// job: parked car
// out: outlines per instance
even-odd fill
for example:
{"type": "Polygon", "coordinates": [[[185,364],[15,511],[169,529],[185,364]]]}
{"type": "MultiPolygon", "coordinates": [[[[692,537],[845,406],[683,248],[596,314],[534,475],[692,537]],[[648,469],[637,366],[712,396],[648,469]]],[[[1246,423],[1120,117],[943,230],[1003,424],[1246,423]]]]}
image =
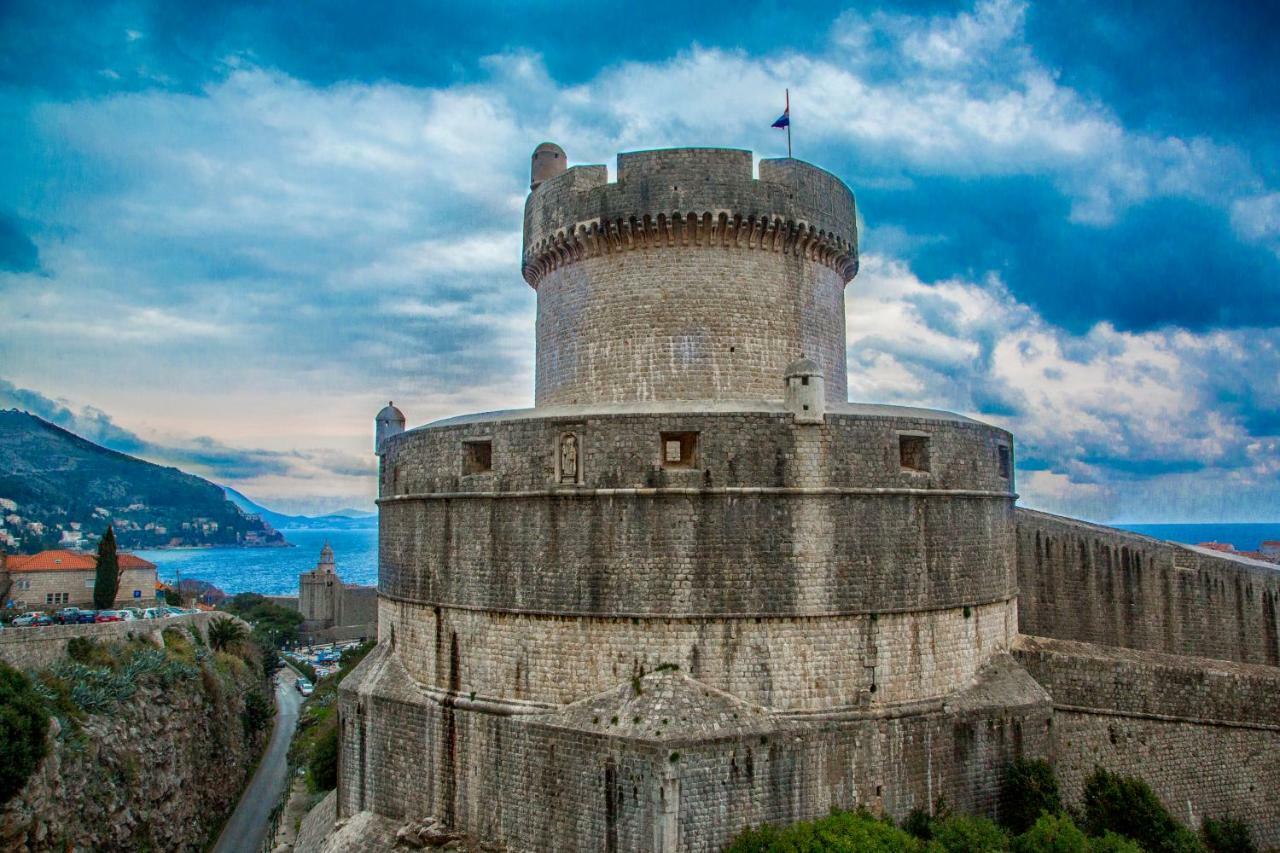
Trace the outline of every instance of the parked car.
{"type": "Polygon", "coordinates": [[[96,621],[97,611],[82,609],[79,614],[78,624],[92,624],[96,621]]]}
{"type": "Polygon", "coordinates": [[[164,618],[165,614],[162,612],[163,608],[157,608],[153,607],[144,609],[141,613],[141,618],[149,620],[164,618]]]}
{"type": "Polygon", "coordinates": [[[297,690],[305,697],[312,695],[314,688],[311,682],[304,678],[299,678],[296,683],[297,690]]]}
{"type": "Polygon", "coordinates": [[[66,607],[58,611],[55,616],[57,623],[66,625],[92,623],[94,620],[95,615],[94,611],[89,611],[76,607],[66,607]]]}
{"type": "Polygon", "coordinates": [[[124,611],[112,610],[103,610],[98,612],[95,618],[95,623],[102,623],[121,622],[126,621],[124,611]]]}

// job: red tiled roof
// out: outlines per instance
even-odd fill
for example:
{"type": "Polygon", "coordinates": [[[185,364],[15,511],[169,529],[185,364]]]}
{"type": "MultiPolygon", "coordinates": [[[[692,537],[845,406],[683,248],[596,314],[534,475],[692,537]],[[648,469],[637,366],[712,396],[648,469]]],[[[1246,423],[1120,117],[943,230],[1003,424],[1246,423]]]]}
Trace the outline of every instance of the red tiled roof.
{"type": "MultiPolygon", "coordinates": [[[[46,550],[33,555],[10,555],[6,562],[6,568],[11,572],[54,571],[77,571],[94,570],[96,566],[96,555],[62,550],[46,550]]],[[[156,569],[155,565],[132,554],[120,553],[118,557],[120,569],[156,569]]]]}

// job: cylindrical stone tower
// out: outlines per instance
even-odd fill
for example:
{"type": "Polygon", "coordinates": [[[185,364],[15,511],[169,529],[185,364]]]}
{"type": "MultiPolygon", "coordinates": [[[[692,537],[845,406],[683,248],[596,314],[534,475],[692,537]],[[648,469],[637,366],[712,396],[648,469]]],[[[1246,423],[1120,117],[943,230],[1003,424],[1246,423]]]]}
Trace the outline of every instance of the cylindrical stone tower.
{"type": "Polygon", "coordinates": [[[536,405],[662,400],[742,400],[774,397],[786,365],[804,357],[815,361],[824,373],[828,400],[846,400],[844,287],[856,274],[858,262],[854,195],[837,177],[793,159],[760,161],[758,180],[753,178],[751,152],[731,149],[673,149],[620,154],[616,183],[609,183],[604,166],[575,167],[553,177],[535,152],[533,182],[524,217],[524,277],[538,291],[536,405]]]}
{"type": "Polygon", "coordinates": [[[858,269],[854,198],[840,179],[798,160],[762,160],[756,180],[749,151],[682,149],[622,154],[615,184],[602,166],[565,167],[562,149],[547,143],[535,152],[524,225],[523,275],[538,293],[536,407],[455,417],[403,432],[396,410],[380,414],[379,650],[343,683],[340,814],[428,815],[520,850],[715,850],[743,825],[864,803],[899,815],[938,799],[969,806],[990,802],[999,773],[972,774],[975,761],[994,768],[1042,734],[1043,699],[1000,667],[1016,629],[1011,437],[1003,430],[943,411],[847,403],[843,291],[858,269]],[[964,729],[951,724],[953,707],[967,715],[964,729]]]}

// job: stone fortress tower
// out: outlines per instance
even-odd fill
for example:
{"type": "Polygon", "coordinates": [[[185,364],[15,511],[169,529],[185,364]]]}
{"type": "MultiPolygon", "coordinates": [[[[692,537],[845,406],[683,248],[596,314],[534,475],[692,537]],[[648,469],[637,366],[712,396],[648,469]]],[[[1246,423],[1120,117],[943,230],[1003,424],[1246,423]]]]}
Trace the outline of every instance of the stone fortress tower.
{"type": "MultiPolygon", "coordinates": [[[[946,412],[846,402],[844,291],[859,269],[854,195],[837,177],[799,160],[761,160],[755,177],[751,152],[725,149],[674,149],[620,154],[612,183],[605,166],[568,166],[563,150],[547,142],[536,149],[524,219],[523,276],[537,292],[536,407],[456,417],[404,432],[404,416],[391,405],[378,415],[376,448],[380,459],[379,647],[342,685],[339,817],[365,812],[394,826],[427,817],[517,850],[715,850],[746,825],[804,818],[862,805],[899,816],[943,798],[955,809],[998,811],[1000,770],[1015,756],[1056,754],[1053,654],[1070,672],[1078,656],[1019,636],[1019,575],[1043,569],[1046,549],[1033,515],[1014,510],[1013,439],[1003,430],[946,412]]],[[[1255,579],[1272,604],[1280,586],[1255,579]]],[[[1264,611],[1250,623],[1265,646],[1264,611]]]]}

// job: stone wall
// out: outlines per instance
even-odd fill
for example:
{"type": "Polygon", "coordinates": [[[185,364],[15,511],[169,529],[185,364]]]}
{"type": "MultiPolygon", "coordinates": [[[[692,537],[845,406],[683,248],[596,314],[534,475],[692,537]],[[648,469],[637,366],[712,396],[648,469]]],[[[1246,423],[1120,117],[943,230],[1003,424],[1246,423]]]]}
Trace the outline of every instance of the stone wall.
{"type": "Polygon", "coordinates": [[[538,291],[536,400],[539,405],[637,400],[752,399],[776,396],[785,365],[805,356],[819,363],[825,375],[828,400],[846,400],[843,289],[858,267],[855,206],[852,194],[835,176],[801,162],[761,161],[760,180],[753,180],[751,152],[725,149],[677,149],[623,154],[618,157],[618,182],[609,184],[605,167],[576,167],[539,185],[528,199],[525,216],[524,275],[538,291]]]}
{"type": "Polygon", "coordinates": [[[1015,666],[997,664],[943,711],[941,703],[913,714],[829,716],[799,719],[766,714],[675,673],[655,674],[584,704],[542,714],[512,713],[513,708],[450,694],[429,694],[415,688],[397,653],[384,644],[343,683],[340,709],[342,731],[339,815],[347,818],[367,809],[402,821],[432,815],[468,833],[509,844],[514,850],[715,851],[743,827],[763,821],[791,821],[864,805],[900,818],[913,808],[929,808],[941,796],[953,807],[991,814],[998,810],[999,769],[1014,757],[1046,754],[1049,711],[1043,692],[1015,666]]]}
{"type": "Polygon", "coordinates": [[[673,413],[584,413],[577,418],[516,416],[449,422],[404,434],[389,442],[380,508],[380,593],[389,598],[420,603],[580,615],[755,615],[876,613],[961,607],[1007,600],[1015,593],[1011,482],[998,474],[997,449],[1010,446],[1007,433],[964,419],[920,412],[908,417],[891,408],[867,413],[828,414],[824,425],[795,426],[789,414],[766,411],[673,413]],[[696,468],[663,468],[660,435],[672,431],[697,432],[696,468]],[[930,471],[905,470],[899,460],[899,434],[907,430],[929,438],[930,471]],[[581,449],[579,483],[557,484],[556,447],[565,434],[574,434],[581,449]],[[492,469],[482,474],[461,474],[463,444],[483,438],[492,446],[492,469]]]}
{"type": "Polygon", "coordinates": [[[162,646],[161,632],[167,627],[192,625],[205,637],[209,621],[218,617],[228,618],[226,614],[198,613],[153,620],[93,624],[18,628],[8,627],[0,632],[0,660],[17,668],[28,669],[48,666],[64,655],[68,641],[75,636],[102,641],[142,638],[162,646]]]}
{"type": "Polygon", "coordinates": [[[1280,671],[1274,667],[1241,664],[1043,638],[1021,637],[1015,645],[1015,656],[1051,695],[1055,707],[1052,758],[1068,798],[1077,802],[1085,781],[1097,766],[1145,779],[1179,820],[1194,828],[1205,818],[1230,815],[1248,821],[1262,846],[1280,845],[1280,671]]]}
{"type": "Polygon", "coordinates": [[[1019,508],[1016,512],[1020,631],[1024,634],[1280,667],[1280,571],[1266,564],[1205,552],[1148,537],[1019,508]]]}
{"type": "Polygon", "coordinates": [[[967,687],[989,659],[1008,650],[1017,619],[1013,600],[980,606],[923,612],[816,618],[569,618],[552,615],[501,613],[383,601],[381,636],[392,637],[409,673],[422,684],[478,697],[557,705],[572,702],[669,663],[700,681],[756,704],[779,710],[812,711],[851,707],[880,707],[936,699],[967,687]]]}
{"type": "MultiPolygon", "coordinates": [[[[264,688],[258,668],[230,655],[220,655],[191,665],[197,670],[160,679],[144,676],[133,681],[134,695],[82,714],[74,721],[54,719],[49,729],[49,752],[21,791],[0,808],[0,849],[32,851],[93,850],[97,851],[206,850],[212,833],[232,809],[262,747],[265,732],[247,730],[244,720],[247,694],[264,688]]],[[[164,620],[164,627],[203,625],[201,618],[164,620]]]]}

